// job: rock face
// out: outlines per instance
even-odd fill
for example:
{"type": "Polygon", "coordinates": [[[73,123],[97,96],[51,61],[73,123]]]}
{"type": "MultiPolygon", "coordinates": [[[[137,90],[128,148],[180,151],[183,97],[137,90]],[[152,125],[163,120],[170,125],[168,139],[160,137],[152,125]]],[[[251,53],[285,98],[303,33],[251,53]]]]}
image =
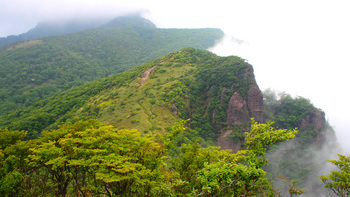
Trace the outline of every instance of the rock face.
{"type": "Polygon", "coordinates": [[[321,132],[326,128],[324,128],[326,124],[325,113],[322,111],[315,109],[313,109],[313,111],[303,119],[302,120],[299,127],[300,132],[301,132],[314,129],[315,131],[316,129],[317,135],[315,140],[315,144],[320,147],[321,146],[326,142],[326,132],[321,132]]]}
{"type": "Polygon", "coordinates": [[[303,119],[302,120],[300,126],[299,125],[300,130],[307,130],[312,129],[311,126],[319,132],[320,132],[322,128],[323,128],[326,123],[325,116],[324,112],[320,111],[316,109],[314,109],[310,115],[308,115],[303,119]]]}
{"type": "MultiPolygon", "coordinates": [[[[218,145],[223,149],[231,149],[235,152],[241,149],[242,142],[236,142],[228,137],[233,131],[232,127],[239,128],[243,132],[249,131],[250,127],[250,119],[253,118],[259,122],[263,121],[263,96],[255,80],[253,72],[253,68],[251,66],[246,69],[244,76],[247,79],[251,82],[249,89],[247,93],[247,97],[245,98],[236,90],[233,95],[229,100],[228,107],[226,112],[227,116],[227,129],[222,130],[219,138],[218,139],[218,145]]],[[[233,87],[230,89],[234,91],[233,87]]]]}
{"type": "Polygon", "coordinates": [[[248,109],[247,101],[237,92],[236,91],[230,99],[228,104],[228,108],[226,112],[227,116],[227,125],[230,126],[237,125],[241,125],[247,122],[249,122],[250,118],[250,115],[248,109]]]}
{"type": "Polygon", "coordinates": [[[259,88],[255,81],[254,82],[251,86],[248,92],[248,100],[247,98],[248,109],[249,109],[251,114],[250,114],[256,121],[261,122],[262,122],[264,118],[263,109],[263,97],[262,93],[259,88]]]}

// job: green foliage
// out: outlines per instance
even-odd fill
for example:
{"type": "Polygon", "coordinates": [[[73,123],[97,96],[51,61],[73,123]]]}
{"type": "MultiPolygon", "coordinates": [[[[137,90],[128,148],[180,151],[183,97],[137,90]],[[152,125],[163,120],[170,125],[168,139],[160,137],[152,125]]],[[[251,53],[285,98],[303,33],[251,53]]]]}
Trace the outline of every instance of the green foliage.
{"type": "Polygon", "coordinates": [[[252,149],[251,153],[254,157],[251,157],[249,161],[251,165],[255,165],[259,168],[267,164],[267,159],[265,154],[267,146],[275,144],[282,141],[286,141],[294,138],[298,130],[276,129],[273,127],[273,123],[261,124],[256,122],[252,118],[251,127],[251,131],[248,133],[246,133],[246,138],[245,142],[247,146],[247,149],[252,149]]]}
{"type": "MultiPolygon", "coordinates": [[[[30,139],[37,137],[39,131],[50,128],[54,128],[61,123],[71,118],[73,113],[79,109],[93,96],[108,88],[116,88],[120,87],[136,78],[142,69],[148,66],[146,63],[144,66],[135,68],[113,76],[105,78],[74,88],[38,102],[31,106],[0,118],[0,125],[5,125],[12,130],[24,130],[31,131],[29,136],[26,137],[30,139]]],[[[94,118],[100,113],[98,108],[91,109],[88,113],[91,113],[94,118]]]]}
{"type": "Polygon", "coordinates": [[[182,145],[182,153],[178,156],[171,160],[171,168],[180,174],[180,178],[184,181],[181,190],[194,196],[252,196],[260,194],[271,195],[275,192],[265,176],[266,172],[261,168],[268,163],[265,154],[266,146],[275,143],[293,138],[297,130],[277,130],[272,127],[272,124],[258,124],[252,119],[251,132],[246,134],[247,150],[241,150],[234,154],[231,153],[230,150],[219,150],[219,147],[200,148],[198,142],[188,145],[182,145]]]}
{"type": "MultiPolygon", "coordinates": [[[[315,154],[314,149],[320,149],[321,144],[315,145],[318,136],[329,134],[332,135],[332,129],[326,125],[327,123],[320,128],[320,124],[316,127],[315,123],[322,123],[324,116],[323,112],[315,107],[309,100],[301,97],[293,97],[285,93],[277,93],[270,90],[266,90],[263,92],[264,98],[264,114],[267,121],[274,121],[277,128],[286,129],[299,128],[295,138],[292,142],[282,143],[269,147],[270,165],[266,169],[269,173],[270,178],[272,179],[278,175],[282,175],[290,178],[303,185],[309,176],[316,175],[317,170],[322,168],[321,164],[308,159],[311,154],[315,154]]],[[[327,137],[327,142],[332,142],[332,137],[327,137]]],[[[275,183],[277,184],[282,181],[275,179],[275,183]]]]}
{"type": "MultiPolygon", "coordinates": [[[[243,89],[248,89],[250,84],[240,83],[245,80],[244,74],[251,67],[241,59],[237,57],[220,57],[208,51],[190,48],[185,49],[142,65],[133,69],[70,89],[43,100],[23,109],[0,118],[0,127],[7,127],[12,130],[29,130],[28,139],[36,138],[41,130],[54,129],[63,122],[69,121],[74,122],[78,119],[84,119],[97,118],[102,121],[108,122],[122,128],[136,128],[141,131],[159,132],[165,128],[175,123],[179,119],[191,119],[189,124],[196,134],[192,139],[204,138],[213,145],[220,129],[226,128],[226,117],[227,103],[236,90],[244,95],[243,89]],[[142,74],[150,68],[154,68],[145,84],[139,85],[142,74]],[[219,80],[213,80],[218,76],[219,80]],[[205,79],[211,77],[210,81],[205,79]]],[[[238,138],[242,140],[242,135],[238,138]]]]}
{"type": "Polygon", "coordinates": [[[338,168],[338,171],[333,171],[328,175],[319,175],[320,179],[324,183],[324,187],[328,189],[330,197],[331,196],[333,195],[345,197],[346,196],[350,196],[350,157],[338,154],[338,156],[339,160],[328,160],[338,168]]]}
{"type": "Polygon", "coordinates": [[[214,44],[216,40],[223,36],[223,32],[218,29],[158,29],[150,22],[139,17],[121,17],[110,24],[72,34],[43,38],[39,40],[13,44],[0,47],[0,115],[5,115],[12,111],[20,109],[62,91],[84,84],[88,82],[124,71],[167,54],[189,46],[205,49],[214,44]]]}
{"type": "Polygon", "coordinates": [[[27,132],[23,131],[10,131],[6,129],[0,129],[0,196],[25,196],[27,195],[23,188],[26,185],[25,180],[28,176],[28,169],[25,163],[25,158],[26,160],[28,154],[29,148],[35,145],[35,140],[31,143],[19,141],[24,138],[27,132]]]}
{"type": "Polygon", "coordinates": [[[281,128],[292,129],[298,127],[301,123],[302,119],[311,114],[312,110],[315,108],[308,99],[302,97],[298,97],[294,98],[288,94],[282,93],[278,96],[270,90],[266,90],[264,93],[264,104],[266,112],[267,119],[275,122],[276,126],[281,128]]]}
{"type": "MultiPolygon", "coordinates": [[[[282,179],[283,183],[288,184],[288,192],[290,196],[290,197],[294,197],[298,196],[307,192],[307,190],[304,190],[296,187],[297,184],[296,181],[290,181],[289,183],[288,179],[289,179],[288,177],[284,177],[279,175],[278,178],[282,179]]],[[[278,195],[276,196],[281,196],[280,191],[278,191],[278,195]]]]}
{"type": "Polygon", "coordinates": [[[218,133],[221,129],[226,127],[226,117],[227,104],[232,95],[236,92],[246,98],[252,79],[246,79],[246,73],[250,71],[251,67],[242,59],[236,56],[224,57],[219,57],[209,52],[201,50],[196,50],[192,48],[186,48],[173,55],[170,60],[180,64],[188,64],[195,65],[195,69],[191,70],[181,78],[177,84],[172,86],[175,87],[165,94],[166,101],[171,101],[178,107],[179,115],[183,119],[191,118],[190,127],[198,132],[200,136],[206,139],[216,139],[218,133]]]}
{"type": "MultiPolygon", "coordinates": [[[[151,136],[142,136],[135,130],[118,130],[109,125],[102,124],[90,119],[89,121],[79,121],[74,124],[69,124],[62,125],[59,129],[48,132],[43,132],[43,137],[39,138],[40,142],[37,147],[30,149],[31,153],[28,160],[31,167],[38,168],[49,174],[51,184],[44,186],[49,188],[54,187],[48,191],[54,191],[53,195],[66,195],[70,192],[76,191],[83,195],[89,194],[93,195],[104,194],[108,196],[121,195],[134,195],[147,194],[160,180],[160,169],[163,165],[162,158],[164,150],[151,136]]],[[[39,184],[45,185],[47,183],[43,182],[39,184]]]]}
{"type": "MultiPolygon", "coordinates": [[[[273,129],[271,125],[259,124],[252,121],[252,134],[246,134],[247,150],[242,150],[234,154],[227,150],[222,150],[218,147],[200,148],[198,141],[191,144],[184,144],[181,149],[182,153],[172,158],[165,157],[172,146],[176,137],[184,131],[184,126],[187,121],[180,121],[172,127],[166,135],[162,136],[141,135],[137,130],[117,129],[110,125],[101,123],[95,120],[87,120],[63,124],[57,130],[43,131],[41,137],[35,140],[19,141],[26,133],[15,132],[7,134],[13,138],[8,142],[1,140],[0,159],[0,190],[2,196],[121,196],[227,196],[236,196],[273,195],[274,191],[265,177],[266,172],[262,168],[262,164],[266,166],[268,161],[253,163],[266,155],[263,151],[265,145],[292,138],[295,131],[283,131],[273,129]]],[[[10,131],[4,130],[1,134],[10,131]]]]}

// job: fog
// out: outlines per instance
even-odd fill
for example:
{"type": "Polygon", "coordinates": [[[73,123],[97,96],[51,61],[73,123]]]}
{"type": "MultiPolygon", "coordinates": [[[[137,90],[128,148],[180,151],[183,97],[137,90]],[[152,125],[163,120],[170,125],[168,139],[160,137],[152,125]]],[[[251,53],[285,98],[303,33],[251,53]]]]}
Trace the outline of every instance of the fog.
{"type": "Polygon", "coordinates": [[[349,134],[350,122],[348,99],[349,95],[347,87],[350,83],[350,78],[347,73],[350,61],[347,57],[350,50],[350,30],[347,26],[350,15],[348,2],[344,0],[314,0],[304,1],[300,0],[288,1],[269,0],[263,1],[256,0],[210,1],[162,1],[150,0],[146,1],[136,0],[53,0],[49,1],[39,0],[0,0],[0,37],[19,34],[27,31],[41,21],[56,20],[71,18],[111,18],[129,13],[139,13],[156,24],[159,28],[188,28],[211,27],[220,28],[226,33],[226,37],[210,50],[222,56],[233,55],[239,55],[253,65],[257,82],[262,90],[269,88],[279,91],[284,91],[296,96],[300,96],[310,99],[313,104],[325,111],[328,120],[335,129],[339,142],[344,146],[346,151],[350,153],[350,138],[349,134]]]}

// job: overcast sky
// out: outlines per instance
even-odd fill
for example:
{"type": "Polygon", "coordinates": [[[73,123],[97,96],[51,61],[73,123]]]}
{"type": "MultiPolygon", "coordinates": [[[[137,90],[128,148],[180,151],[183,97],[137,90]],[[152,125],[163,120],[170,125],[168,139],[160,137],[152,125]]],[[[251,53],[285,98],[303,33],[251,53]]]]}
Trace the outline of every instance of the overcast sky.
{"type": "Polygon", "coordinates": [[[308,98],[319,108],[325,111],[327,118],[336,131],[338,139],[350,153],[350,119],[349,91],[350,79],[349,75],[350,62],[349,58],[350,46],[350,30],[349,26],[350,14],[350,3],[346,0],[242,0],[219,0],[213,1],[179,0],[175,1],[141,0],[49,0],[0,0],[0,37],[15,34],[20,34],[34,27],[39,21],[63,19],[73,17],[85,18],[98,16],[103,17],[109,17],[121,15],[132,12],[138,12],[161,28],[188,28],[211,27],[221,28],[228,36],[212,50],[219,55],[238,55],[244,58],[253,65],[258,84],[262,90],[269,88],[279,91],[284,91],[293,95],[308,98]],[[244,42],[236,42],[240,39],[244,42]]]}

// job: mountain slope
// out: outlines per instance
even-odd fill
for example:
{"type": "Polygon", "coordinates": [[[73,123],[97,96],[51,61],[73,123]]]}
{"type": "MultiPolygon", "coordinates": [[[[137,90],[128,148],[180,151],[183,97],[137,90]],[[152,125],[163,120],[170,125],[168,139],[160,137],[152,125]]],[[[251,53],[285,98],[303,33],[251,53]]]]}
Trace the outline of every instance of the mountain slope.
{"type": "MultiPolygon", "coordinates": [[[[33,105],[11,114],[0,119],[0,126],[5,126],[12,130],[27,130],[31,132],[39,132],[44,129],[53,128],[57,125],[67,120],[74,121],[75,118],[83,119],[94,118],[116,125],[121,128],[138,128],[141,132],[156,131],[166,132],[165,128],[180,119],[192,118],[190,126],[202,137],[212,140],[219,136],[222,129],[231,127],[240,124],[231,117],[227,120],[226,111],[238,114],[237,117],[242,116],[239,112],[233,112],[237,109],[228,106],[230,99],[238,97],[246,101],[251,93],[251,87],[257,87],[252,72],[252,67],[242,59],[234,56],[226,57],[220,57],[207,51],[191,48],[187,48],[178,52],[168,55],[127,71],[74,88],[38,102],[33,105]]],[[[254,115],[256,108],[250,106],[248,114],[245,113],[248,109],[244,108],[244,118],[254,117],[261,119],[260,115],[254,115]]],[[[244,122],[240,122],[245,127],[250,127],[244,122]]],[[[256,90],[261,94],[260,90],[256,90]]]]}
{"type": "Polygon", "coordinates": [[[181,49],[185,47],[191,46],[204,49],[214,44],[216,40],[223,36],[223,32],[218,29],[157,29],[149,20],[134,16],[129,17],[120,17],[101,27],[72,34],[52,37],[7,45],[0,48],[0,115],[4,115],[11,111],[16,110],[61,91],[83,84],[87,82],[126,70],[151,60],[181,49]]]}
{"type": "MultiPolygon", "coordinates": [[[[208,51],[191,48],[186,48],[129,70],[76,87],[42,100],[30,106],[0,118],[0,128],[7,127],[11,130],[28,130],[28,138],[36,138],[42,130],[54,129],[65,121],[72,122],[91,118],[114,125],[120,129],[136,129],[144,134],[157,134],[161,136],[169,131],[172,125],[182,119],[189,119],[187,131],[176,139],[176,145],[180,146],[183,143],[190,143],[198,139],[202,146],[219,145],[224,149],[231,149],[235,151],[244,148],[244,132],[249,131],[251,117],[260,122],[269,121],[275,121],[278,128],[299,128],[299,133],[294,141],[269,147],[270,166],[267,168],[272,179],[279,175],[286,176],[306,185],[306,181],[312,176],[315,190],[321,191],[322,185],[317,185],[316,175],[320,172],[326,159],[314,161],[315,150],[337,150],[334,134],[325,119],[324,114],[321,110],[314,107],[307,99],[284,96],[278,100],[273,96],[265,93],[264,98],[255,80],[252,66],[237,56],[220,57],[208,51]],[[292,148],[287,146],[293,143],[292,148]]],[[[175,155],[178,150],[173,150],[175,155]]]]}

